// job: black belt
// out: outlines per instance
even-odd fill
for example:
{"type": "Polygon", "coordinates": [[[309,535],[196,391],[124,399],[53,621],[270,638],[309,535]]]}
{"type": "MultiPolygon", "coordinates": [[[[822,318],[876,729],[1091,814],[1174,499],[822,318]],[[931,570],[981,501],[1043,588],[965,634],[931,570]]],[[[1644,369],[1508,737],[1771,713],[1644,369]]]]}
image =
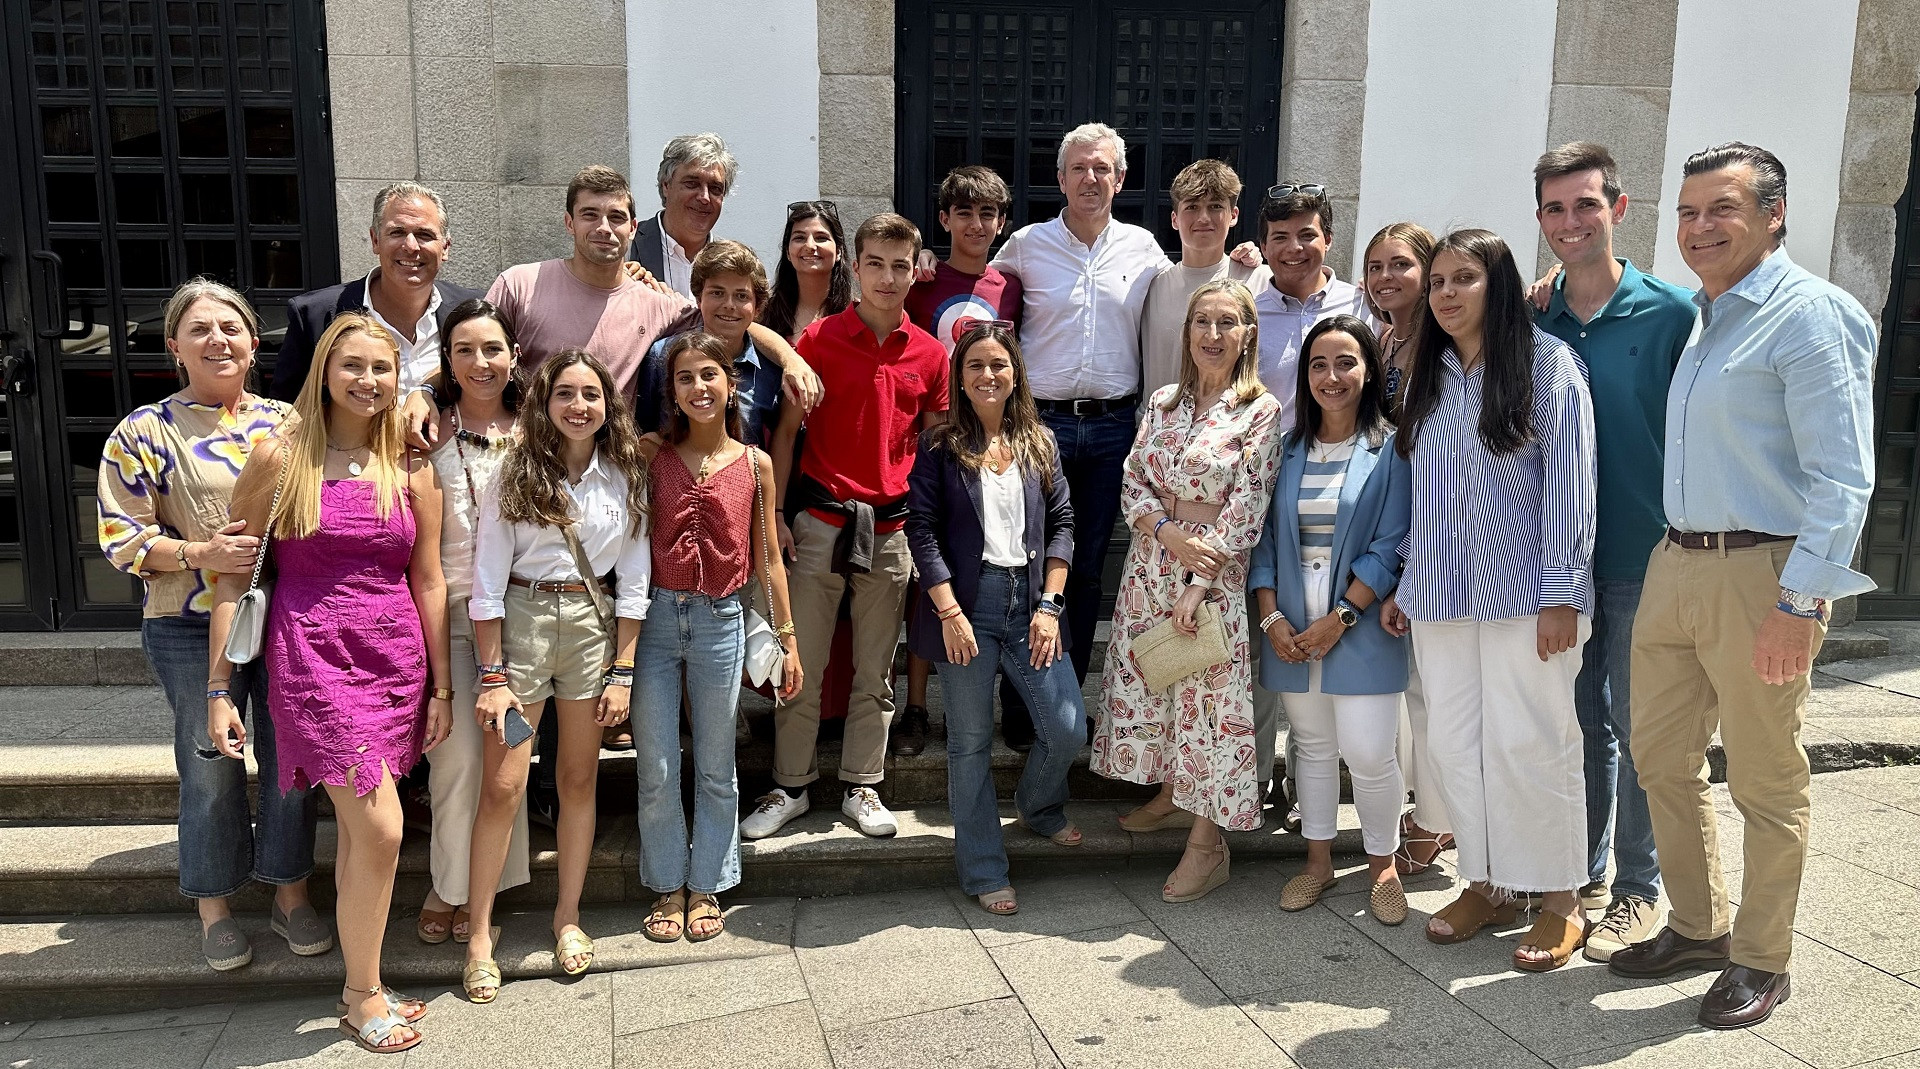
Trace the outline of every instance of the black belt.
{"type": "MultiPolygon", "coordinates": [[[[509,585],[527,588],[540,593],[587,593],[590,589],[588,585],[578,580],[531,580],[517,575],[509,577],[509,585]]],[[[612,594],[611,585],[602,578],[597,584],[604,593],[612,594]]]]}
{"type": "Polygon", "coordinates": [[[1667,540],[1685,549],[1726,550],[1750,548],[1762,544],[1791,540],[1795,537],[1752,531],[1710,532],[1685,532],[1669,527],[1667,531],[1667,540]]]}
{"type": "Polygon", "coordinates": [[[1086,398],[1067,400],[1034,399],[1039,411],[1083,417],[1097,417],[1136,405],[1138,397],[1137,393],[1117,398],[1086,398]]]}

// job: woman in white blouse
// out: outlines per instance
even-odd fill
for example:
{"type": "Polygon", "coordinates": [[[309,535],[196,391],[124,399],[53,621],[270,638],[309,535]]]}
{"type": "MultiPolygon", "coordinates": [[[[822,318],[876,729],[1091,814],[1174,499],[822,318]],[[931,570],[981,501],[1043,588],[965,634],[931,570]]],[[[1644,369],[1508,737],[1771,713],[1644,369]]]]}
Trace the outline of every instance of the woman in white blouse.
{"type": "Polygon", "coordinates": [[[579,927],[579,903],[594,837],[596,780],[602,729],[628,717],[634,651],[648,604],[652,556],[645,526],[643,463],[632,419],[607,370],[586,350],[568,349],[547,360],[538,371],[520,415],[521,438],[509,449],[494,487],[482,500],[469,614],[474,621],[480,686],[475,716],[486,732],[485,781],[473,831],[469,905],[472,917],[465,985],[471,1000],[490,1003],[500,984],[490,917],[510,827],[524,795],[531,747],[526,745],[552,697],[560,727],[557,753],[559,888],[553,923],[556,963],[570,976],[586,971],[593,959],[593,943],[579,927]],[[609,572],[618,577],[612,613],[619,621],[613,634],[600,608],[609,572]]]}

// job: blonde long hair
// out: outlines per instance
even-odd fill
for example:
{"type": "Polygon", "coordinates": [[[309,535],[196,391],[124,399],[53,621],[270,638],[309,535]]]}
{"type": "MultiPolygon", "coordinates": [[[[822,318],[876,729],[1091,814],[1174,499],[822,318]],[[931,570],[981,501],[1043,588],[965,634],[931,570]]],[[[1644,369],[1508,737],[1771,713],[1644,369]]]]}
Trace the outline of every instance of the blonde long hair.
{"type": "Polygon", "coordinates": [[[1248,325],[1243,348],[1235,363],[1228,388],[1234,395],[1234,408],[1250,403],[1267,391],[1259,376],[1258,318],[1252,294],[1244,284],[1232,279],[1219,279],[1202,285],[1191,294],[1181,326],[1180,371],[1177,388],[1162,406],[1162,411],[1171,411],[1179,407],[1184,399],[1193,398],[1197,401],[1198,370],[1191,353],[1191,321],[1198,303],[1205,297],[1224,292],[1238,304],[1238,311],[1248,325]]]}
{"type": "Polygon", "coordinates": [[[406,473],[401,459],[406,448],[398,389],[399,345],[391,333],[374,318],[361,312],[346,312],[334,318],[315,344],[310,371],[293,407],[298,420],[281,432],[284,441],[283,464],[288,465],[278,512],[273,523],[273,535],[285,539],[310,537],[320,528],[320,500],[332,405],[327,370],[333,354],[344,339],[362,333],[387,345],[395,361],[396,395],[394,404],[374,417],[370,426],[370,465],[373,471],[378,515],[385,521],[406,491],[406,473]]]}

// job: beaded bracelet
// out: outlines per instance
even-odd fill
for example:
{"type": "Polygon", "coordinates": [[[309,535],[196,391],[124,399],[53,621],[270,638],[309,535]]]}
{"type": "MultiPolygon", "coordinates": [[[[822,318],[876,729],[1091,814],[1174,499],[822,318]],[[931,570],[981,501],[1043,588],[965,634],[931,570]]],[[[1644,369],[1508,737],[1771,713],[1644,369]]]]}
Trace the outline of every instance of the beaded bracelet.
{"type": "Polygon", "coordinates": [[[1264,632],[1270,629],[1273,624],[1284,618],[1284,614],[1280,610],[1275,610],[1262,618],[1259,625],[1259,629],[1264,632]]]}

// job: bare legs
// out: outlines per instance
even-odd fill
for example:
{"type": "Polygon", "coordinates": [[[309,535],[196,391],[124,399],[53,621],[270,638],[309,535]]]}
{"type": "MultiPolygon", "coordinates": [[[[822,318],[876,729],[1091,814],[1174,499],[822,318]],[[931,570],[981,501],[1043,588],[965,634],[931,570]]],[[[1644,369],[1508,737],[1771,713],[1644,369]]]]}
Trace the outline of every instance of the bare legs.
{"type": "MultiPolygon", "coordinates": [[[[390,1014],[381,989],[381,955],[403,830],[402,810],[392,776],[383,761],[378,771],[380,786],[365,795],[357,795],[353,777],[345,787],[326,786],[338,826],[336,927],[347,971],[343,999],[348,1005],[347,1023],[357,1029],[373,1018],[390,1014]]],[[[382,1045],[397,1045],[409,1042],[416,1033],[412,1028],[396,1027],[382,1045]]],[[[363,766],[356,775],[373,773],[363,766]]]]}

